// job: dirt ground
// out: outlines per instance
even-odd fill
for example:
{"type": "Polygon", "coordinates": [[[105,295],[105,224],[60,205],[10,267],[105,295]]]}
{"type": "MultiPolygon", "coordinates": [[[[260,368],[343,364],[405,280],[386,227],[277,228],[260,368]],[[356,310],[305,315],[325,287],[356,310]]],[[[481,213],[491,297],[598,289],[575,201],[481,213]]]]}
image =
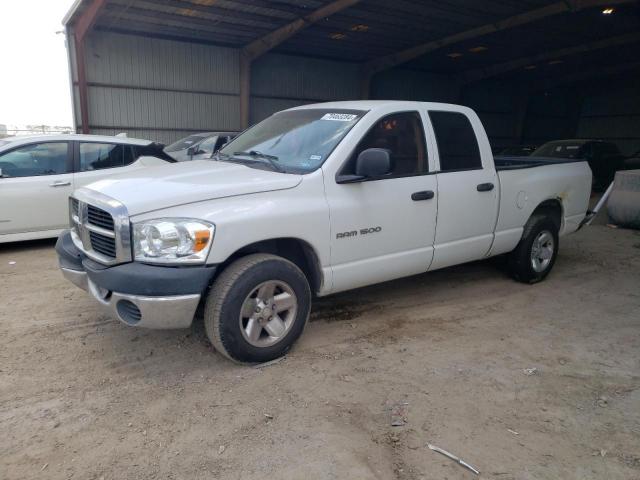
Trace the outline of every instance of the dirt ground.
{"type": "Polygon", "coordinates": [[[103,315],[87,294],[65,281],[57,270],[52,240],[0,247],[0,478],[95,479],[472,479],[475,475],[425,446],[430,442],[459,456],[482,471],[479,478],[512,479],[640,479],[640,233],[597,225],[563,239],[556,267],[546,282],[532,286],[515,283],[492,261],[452,268],[318,300],[301,341],[282,362],[260,369],[235,365],[213,352],[200,322],[189,331],[146,331],[127,327],[103,315]]]}

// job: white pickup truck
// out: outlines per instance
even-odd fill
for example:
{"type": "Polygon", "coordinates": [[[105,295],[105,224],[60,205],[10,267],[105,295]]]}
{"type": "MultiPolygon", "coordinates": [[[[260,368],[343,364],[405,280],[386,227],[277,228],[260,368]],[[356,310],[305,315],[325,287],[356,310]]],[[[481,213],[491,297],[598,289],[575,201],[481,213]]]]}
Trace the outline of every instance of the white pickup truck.
{"type": "Polygon", "coordinates": [[[207,334],[217,351],[239,362],[264,362],[284,354],[301,334],[309,316],[312,298],[507,253],[514,278],[530,283],[542,280],[552,268],[558,252],[559,237],[577,230],[586,217],[591,187],[591,172],[586,161],[509,158],[493,159],[487,135],[477,115],[468,108],[447,104],[392,101],[355,101],[307,105],[277,113],[233,139],[212,161],[197,161],[143,169],[76,190],[70,200],[70,230],[60,235],[56,248],[64,277],[86,290],[112,314],[128,325],[153,328],[188,328],[201,307],[207,334]]]}

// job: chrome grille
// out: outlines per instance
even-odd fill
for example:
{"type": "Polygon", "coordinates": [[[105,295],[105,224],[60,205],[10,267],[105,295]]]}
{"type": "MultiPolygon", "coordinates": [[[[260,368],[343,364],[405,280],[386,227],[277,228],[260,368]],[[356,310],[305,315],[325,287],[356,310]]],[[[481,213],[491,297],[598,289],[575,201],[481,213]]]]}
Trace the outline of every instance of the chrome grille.
{"type": "Polygon", "coordinates": [[[72,218],[75,217],[73,216],[78,217],[79,213],[79,203],[77,199],[71,197],[70,201],[72,218]]]}
{"type": "Polygon", "coordinates": [[[89,234],[91,245],[94,251],[99,253],[108,257],[115,258],[116,254],[115,238],[111,238],[95,232],[91,231],[90,230],[89,234]]]}
{"type": "Polygon", "coordinates": [[[131,261],[131,251],[129,218],[125,207],[114,199],[87,189],[78,189],[70,200],[70,220],[72,237],[76,246],[84,252],[89,258],[106,265],[113,265],[131,261]]]}
{"type": "Polygon", "coordinates": [[[88,222],[93,225],[103,228],[110,231],[114,231],[114,224],[112,216],[107,212],[103,210],[92,205],[88,205],[87,208],[88,222]]]}

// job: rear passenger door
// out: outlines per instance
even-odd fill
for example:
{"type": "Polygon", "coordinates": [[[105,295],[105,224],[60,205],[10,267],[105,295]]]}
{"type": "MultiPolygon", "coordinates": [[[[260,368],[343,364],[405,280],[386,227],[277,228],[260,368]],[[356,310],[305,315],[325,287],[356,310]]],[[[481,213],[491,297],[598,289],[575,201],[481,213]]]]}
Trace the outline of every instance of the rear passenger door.
{"type": "Polygon", "coordinates": [[[123,167],[130,165],[136,160],[134,147],[127,145],[107,143],[89,142],[77,142],[77,157],[74,179],[74,187],[79,188],[112,175],[126,171],[123,167]]]}
{"type": "Polygon", "coordinates": [[[435,139],[438,170],[437,174],[438,192],[438,219],[434,249],[434,258],[430,269],[435,269],[479,259],[485,256],[489,251],[493,241],[498,212],[499,186],[491,152],[484,129],[477,116],[453,110],[449,111],[430,110],[428,114],[435,139]]]}
{"type": "Polygon", "coordinates": [[[72,153],[69,142],[62,141],[26,144],[0,154],[0,166],[3,175],[0,179],[0,234],[21,233],[64,229],[68,224],[68,197],[73,190],[72,153]]]}

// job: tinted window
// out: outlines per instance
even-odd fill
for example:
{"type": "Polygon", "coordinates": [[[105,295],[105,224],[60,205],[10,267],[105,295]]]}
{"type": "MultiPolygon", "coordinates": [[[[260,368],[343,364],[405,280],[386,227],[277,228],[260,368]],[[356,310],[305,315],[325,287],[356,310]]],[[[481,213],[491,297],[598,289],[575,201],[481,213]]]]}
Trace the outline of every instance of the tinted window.
{"type": "Polygon", "coordinates": [[[428,171],[428,162],[422,122],[417,112],[406,112],[386,116],[375,124],[368,132],[358,145],[348,163],[341,173],[346,174],[354,174],[357,157],[363,151],[370,148],[381,148],[389,151],[392,163],[392,170],[388,176],[389,178],[423,174],[428,171]]]}
{"type": "Polygon", "coordinates": [[[134,162],[139,156],[136,151],[136,149],[132,146],[123,145],[123,165],[126,166],[134,162]]]}
{"type": "Polygon", "coordinates": [[[433,127],[437,143],[439,155],[441,171],[448,171],[466,169],[481,169],[482,165],[479,148],[476,136],[469,119],[463,114],[455,112],[430,112],[429,114],[433,127]]]}
{"type": "MultiPolygon", "coordinates": [[[[109,168],[122,167],[124,164],[124,149],[122,145],[98,143],[80,143],[80,171],[90,171],[109,168]]],[[[126,148],[129,150],[128,158],[132,158],[130,148],[126,148]]]]}
{"type": "Polygon", "coordinates": [[[68,142],[51,142],[26,145],[0,155],[0,167],[4,176],[13,177],[22,177],[48,175],[67,173],[68,146],[68,142]]]}

